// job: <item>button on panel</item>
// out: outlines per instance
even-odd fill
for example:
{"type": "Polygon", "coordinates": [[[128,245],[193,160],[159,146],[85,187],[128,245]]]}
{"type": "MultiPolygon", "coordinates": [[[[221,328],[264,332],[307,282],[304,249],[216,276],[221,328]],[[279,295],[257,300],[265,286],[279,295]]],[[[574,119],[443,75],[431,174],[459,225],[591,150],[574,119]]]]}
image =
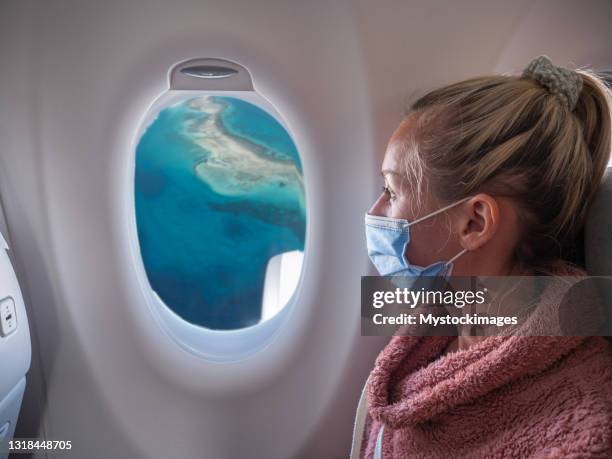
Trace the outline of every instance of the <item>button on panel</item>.
{"type": "Polygon", "coordinates": [[[15,331],[17,327],[16,309],[14,301],[11,297],[7,297],[0,301],[0,335],[3,337],[8,335],[15,331]]]}

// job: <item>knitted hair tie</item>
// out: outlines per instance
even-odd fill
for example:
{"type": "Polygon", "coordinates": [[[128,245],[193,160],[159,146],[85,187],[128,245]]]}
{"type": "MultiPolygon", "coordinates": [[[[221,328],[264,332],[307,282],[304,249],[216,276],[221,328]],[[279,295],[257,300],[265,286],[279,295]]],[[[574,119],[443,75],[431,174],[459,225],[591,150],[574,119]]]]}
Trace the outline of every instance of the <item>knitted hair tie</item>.
{"type": "Polygon", "coordinates": [[[582,76],[578,73],[570,69],[555,66],[548,57],[542,55],[532,60],[523,72],[522,76],[534,79],[551,93],[557,96],[564,106],[570,111],[574,109],[578,100],[583,84],[582,76]]]}

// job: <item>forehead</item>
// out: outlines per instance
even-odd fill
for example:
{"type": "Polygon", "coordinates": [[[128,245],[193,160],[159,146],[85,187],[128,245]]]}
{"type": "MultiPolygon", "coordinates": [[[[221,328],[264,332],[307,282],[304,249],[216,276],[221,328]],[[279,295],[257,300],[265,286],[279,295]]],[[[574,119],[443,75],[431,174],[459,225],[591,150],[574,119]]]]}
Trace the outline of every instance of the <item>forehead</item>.
{"type": "Polygon", "coordinates": [[[404,177],[405,173],[406,155],[412,154],[410,146],[414,142],[411,142],[414,132],[414,120],[409,116],[402,121],[389,140],[383,161],[381,169],[382,174],[389,177],[398,176],[404,177]]]}

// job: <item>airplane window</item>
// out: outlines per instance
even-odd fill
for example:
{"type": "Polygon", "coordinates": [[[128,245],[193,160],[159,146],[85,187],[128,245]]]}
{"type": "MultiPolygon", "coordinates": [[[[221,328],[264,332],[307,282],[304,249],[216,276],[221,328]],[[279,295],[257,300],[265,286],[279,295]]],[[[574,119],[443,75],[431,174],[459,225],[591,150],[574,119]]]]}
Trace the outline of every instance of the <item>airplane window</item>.
{"type": "Polygon", "coordinates": [[[136,146],[135,183],[135,208],[139,247],[149,284],[165,305],[187,322],[214,330],[235,330],[251,326],[270,319],[286,305],[297,286],[302,267],[306,222],[304,182],[300,157],[291,136],[275,116],[257,104],[238,97],[205,94],[187,98],[162,107],[143,132],[136,146]]]}

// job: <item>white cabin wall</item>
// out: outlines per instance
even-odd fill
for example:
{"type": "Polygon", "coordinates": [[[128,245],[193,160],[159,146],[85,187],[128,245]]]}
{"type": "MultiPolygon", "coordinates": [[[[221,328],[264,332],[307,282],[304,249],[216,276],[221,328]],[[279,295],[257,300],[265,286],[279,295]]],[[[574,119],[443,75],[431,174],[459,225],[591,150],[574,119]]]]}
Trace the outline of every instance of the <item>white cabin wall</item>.
{"type": "Polygon", "coordinates": [[[441,0],[428,1],[422,0],[402,2],[358,0],[356,8],[361,40],[366,63],[368,85],[374,117],[376,153],[381,162],[388,139],[401,120],[403,111],[408,105],[431,89],[466,78],[493,72],[499,56],[531,5],[529,0],[509,2],[494,2],[483,0],[474,0],[467,2],[456,2],[441,0]]]}
{"type": "Polygon", "coordinates": [[[612,70],[612,36],[610,25],[612,14],[612,2],[605,0],[588,0],[580,3],[570,0],[537,0],[529,9],[500,53],[495,69],[499,72],[520,72],[533,57],[534,53],[547,55],[557,65],[571,67],[586,67],[597,71],[612,70]]]}

